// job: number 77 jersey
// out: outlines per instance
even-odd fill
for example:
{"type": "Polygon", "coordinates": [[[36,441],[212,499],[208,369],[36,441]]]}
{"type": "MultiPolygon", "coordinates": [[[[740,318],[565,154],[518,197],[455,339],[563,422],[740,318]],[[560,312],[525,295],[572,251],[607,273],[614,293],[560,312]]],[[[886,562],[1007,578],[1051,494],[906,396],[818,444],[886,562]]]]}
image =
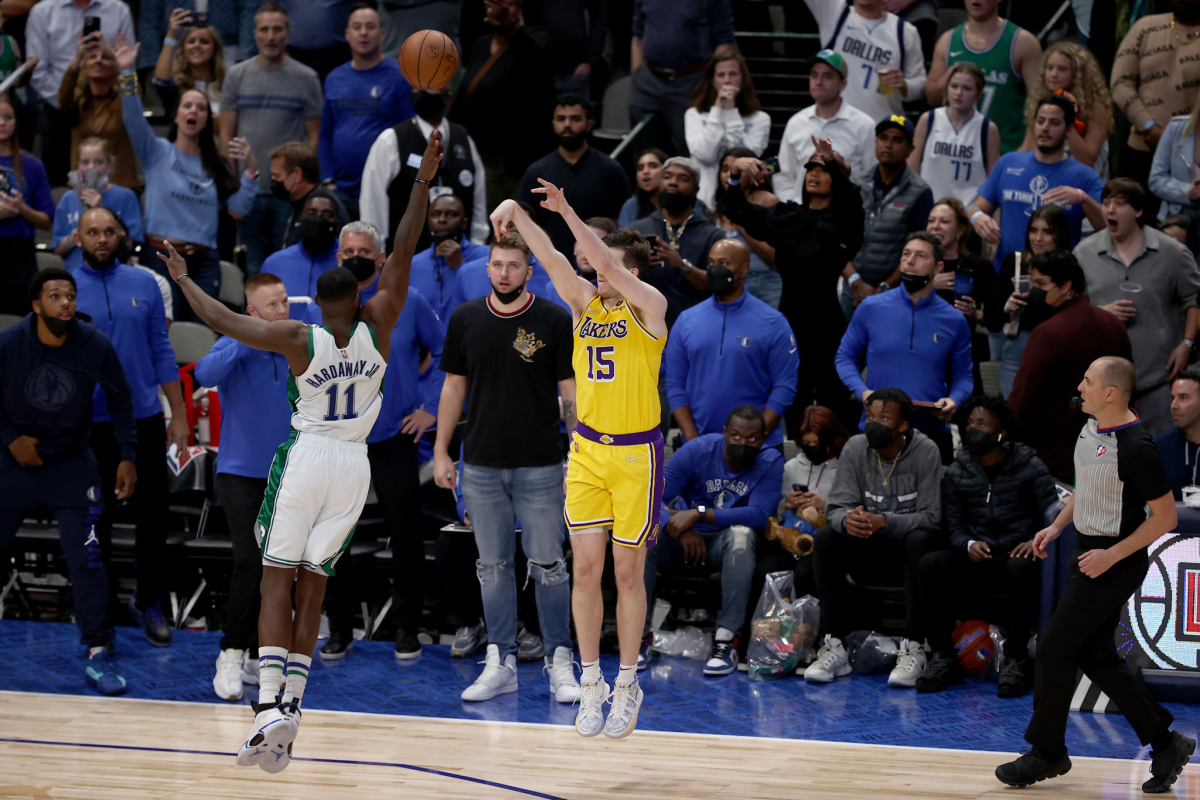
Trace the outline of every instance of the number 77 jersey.
{"type": "Polygon", "coordinates": [[[606,302],[597,294],[587,305],[574,331],[573,364],[576,380],[578,420],[594,430],[613,435],[640,433],[656,428],[660,423],[661,412],[658,391],[659,373],[666,337],[656,337],[647,330],[624,299],[606,302]]]}
{"type": "Polygon", "coordinates": [[[289,376],[288,396],[294,410],[290,425],[295,430],[341,441],[365,442],[381,410],[386,363],[378,349],[374,333],[365,321],[357,319],[352,328],[346,348],[338,348],[335,338],[328,328],[314,325],[309,328],[309,367],[301,376],[289,376]]]}

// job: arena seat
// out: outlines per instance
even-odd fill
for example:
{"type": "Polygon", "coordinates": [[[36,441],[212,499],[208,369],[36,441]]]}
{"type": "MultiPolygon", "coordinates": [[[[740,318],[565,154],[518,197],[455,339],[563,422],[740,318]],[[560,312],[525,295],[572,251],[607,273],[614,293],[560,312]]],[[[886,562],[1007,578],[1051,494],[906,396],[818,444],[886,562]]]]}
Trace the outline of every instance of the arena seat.
{"type": "Polygon", "coordinates": [[[62,269],[65,265],[64,259],[60,256],[49,250],[38,250],[36,253],[36,261],[39,271],[48,268],[55,268],[62,269]]]}
{"type": "Polygon", "coordinates": [[[240,312],[244,309],[245,305],[244,277],[240,269],[233,263],[224,260],[220,261],[221,281],[218,298],[223,303],[240,312]]]}
{"type": "Polygon", "coordinates": [[[180,365],[193,363],[204,357],[215,343],[218,337],[216,333],[206,326],[191,322],[181,321],[172,323],[168,330],[169,339],[176,356],[176,363],[180,365]]]}
{"type": "Polygon", "coordinates": [[[21,321],[23,318],[22,316],[7,314],[0,314],[0,329],[8,327],[21,321]]]}
{"type": "Polygon", "coordinates": [[[599,126],[592,134],[594,138],[610,141],[609,145],[600,149],[609,150],[631,130],[628,106],[632,85],[632,77],[627,75],[613,81],[605,90],[602,102],[602,112],[599,126]]]}

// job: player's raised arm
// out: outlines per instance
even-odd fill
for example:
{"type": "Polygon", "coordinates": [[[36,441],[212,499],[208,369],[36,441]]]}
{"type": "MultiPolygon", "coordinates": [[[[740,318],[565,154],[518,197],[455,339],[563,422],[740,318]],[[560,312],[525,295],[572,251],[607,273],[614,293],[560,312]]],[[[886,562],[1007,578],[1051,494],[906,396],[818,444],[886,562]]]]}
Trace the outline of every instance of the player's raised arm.
{"type": "Polygon", "coordinates": [[[186,263],[169,242],[165,242],[170,257],[159,253],[158,257],[166,264],[171,278],[177,282],[190,305],[203,320],[215,331],[256,349],[277,352],[287,357],[294,373],[301,374],[307,367],[309,358],[308,343],[308,326],[296,320],[267,321],[259,318],[233,312],[203,291],[188,275],[186,263]]]}
{"type": "Polygon", "coordinates": [[[574,319],[578,320],[587,305],[596,294],[596,289],[590,282],[578,276],[565,256],[556,250],[545,231],[531,219],[515,200],[505,199],[490,216],[495,236],[498,240],[513,224],[530,248],[533,254],[546,270],[558,294],[571,308],[574,319]]]}
{"type": "Polygon", "coordinates": [[[416,246],[426,221],[430,181],[435,177],[443,155],[440,133],[435,130],[431,134],[421,160],[421,165],[411,191],[408,205],[395,233],[393,251],[388,257],[381,271],[376,295],[363,306],[360,314],[373,328],[380,341],[389,340],[407,298],[412,259],[416,251],[416,246]]]}
{"type": "Polygon", "coordinates": [[[613,286],[638,313],[648,330],[655,335],[667,335],[665,319],[667,300],[656,288],[642,280],[625,266],[622,254],[607,247],[595,233],[574,211],[566,201],[563,191],[547,181],[539,179],[540,187],[532,191],[545,197],[541,204],[546,209],[561,214],[573,233],[588,261],[604,279],[610,282],[613,286]]]}

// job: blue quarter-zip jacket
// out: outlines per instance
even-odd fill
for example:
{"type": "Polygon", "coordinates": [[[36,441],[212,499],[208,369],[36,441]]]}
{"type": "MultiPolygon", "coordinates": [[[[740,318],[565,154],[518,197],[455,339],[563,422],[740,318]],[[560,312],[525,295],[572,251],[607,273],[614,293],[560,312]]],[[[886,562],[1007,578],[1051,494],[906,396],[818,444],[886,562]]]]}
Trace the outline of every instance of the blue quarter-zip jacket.
{"type": "MultiPolygon", "coordinates": [[[[174,352],[168,339],[165,309],[157,282],[149,272],[120,263],[104,271],[95,270],[86,264],[73,273],[77,283],[77,310],[90,316],[94,326],[111,340],[132,389],[135,418],[142,419],[162,413],[157,387],[179,380],[174,352]]],[[[94,422],[105,422],[111,419],[107,406],[105,393],[98,386],[94,393],[94,422]]]]}
{"type": "Polygon", "coordinates": [[[261,479],[267,478],[277,447],[289,434],[292,410],[287,396],[289,368],[286,357],[281,354],[256,349],[223,336],[195,366],[195,378],[200,385],[218,388],[222,414],[216,472],[261,479]]]}
{"type": "MultiPolygon", "coordinates": [[[[317,293],[317,281],[321,274],[338,265],[336,244],[325,255],[313,256],[300,244],[296,244],[271,254],[264,262],[261,271],[278,276],[284,283],[288,296],[307,296],[315,300],[317,293]]],[[[289,315],[291,319],[303,320],[307,313],[303,305],[293,304],[289,315]]]]}
{"type": "Polygon", "coordinates": [[[780,496],[783,476],[784,460],[777,450],[764,447],[751,467],[735,473],[731,471],[724,458],[724,437],[721,433],[705,434],[688,442],[676,452],[665,468],[664,508],[660,524],[665,526],[670,517],[665,508],[694,508],[701,505],[714,509],[714,525],[698,524],[693,528],[698,532],[716,531],[735,525],[743,525],[759,531],[764,530],[768,517],[774,512],[780,496]]]}
{"type": "Polygon", "coordinates": [[[866,389],[901,388],[914,400],[931,402],[950,396],[960,407],[969,399],[974,389],[970,328],[963,314],[937,295],[932,293],[915,304],[903,286],[865,299],[855,312],[836,354],[835,365],[840,378],[857,399],[866,389]],[[867,370],[867,382],[860,375],[864,364],[867,370]]]}
{"type": "Polygon", "coordinates": [[[445,322],[459,302],[456,295],[457,274],[469,263],[482,258],[486,260],[490,248],[472,242],[464,235],[460,235],[458,240],[461,247],[462,261],[457,270],[451,268],[444,258],[435,254],[433,246],[416,254],[412,257],[409,285],[418,289],[437,312],[440,319],[445,322]]]}
{"type": "MultiPolygon", "coordinates": [[[[671,410],[688,405],[700,434],[720,433],[731,410],[740,405],[749,404],[761,409],[769,408],[781,417],[793,403],[797,388],[800,359],[796,342],[785,316],[744,290],[741,298],[729,303],[720,303],[712,296],[680,314],[668,338],[664,361],[667,397],[671,410]]],[[[778,425],[767,437],[765,445],[770,447],[783,443],[783,428],[778,425]]]]}

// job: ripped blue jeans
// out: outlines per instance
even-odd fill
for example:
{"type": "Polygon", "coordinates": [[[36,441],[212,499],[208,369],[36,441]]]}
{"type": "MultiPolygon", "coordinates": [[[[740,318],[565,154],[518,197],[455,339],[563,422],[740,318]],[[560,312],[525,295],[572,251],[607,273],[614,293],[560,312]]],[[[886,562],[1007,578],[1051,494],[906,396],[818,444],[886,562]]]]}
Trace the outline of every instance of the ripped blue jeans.
{"type": "MultiPolygon", "coordinates": [[[[748,526],[735,525],[723,529],[707,532],[698,532],[706,546],[705,562],[715,572],[718,568],[721,572],[722,601],[716,624],[737,634],[745,622],[748,612],[748,604],[756,558],[756,532],[748,526]]],[[[658,572],[668,573],[682,569],[685,565],[683,548],[679,541],[664,532],[659,537],[658,544],[648,551],[645,569],[645,581],[649,620],[654,608],[654,590],[658,572]]]]}
{"type": "Polygon", "coordinates": [[[517,651],[517,619],[516,520],[520,521],[522,547],[528,560],[520,571],[522,580],[535,581],[535,599],[547,656],[552,657],[556,647],[571,647],[570,624],[571,603],[569,577],[564,558],[566,531],[563,515],[563,470],[561,464],[539,467],[496,469],[463,464],[462,493],[479,552],[477,566],[489,642],[498,646],[501,660],[517,651]]]}

